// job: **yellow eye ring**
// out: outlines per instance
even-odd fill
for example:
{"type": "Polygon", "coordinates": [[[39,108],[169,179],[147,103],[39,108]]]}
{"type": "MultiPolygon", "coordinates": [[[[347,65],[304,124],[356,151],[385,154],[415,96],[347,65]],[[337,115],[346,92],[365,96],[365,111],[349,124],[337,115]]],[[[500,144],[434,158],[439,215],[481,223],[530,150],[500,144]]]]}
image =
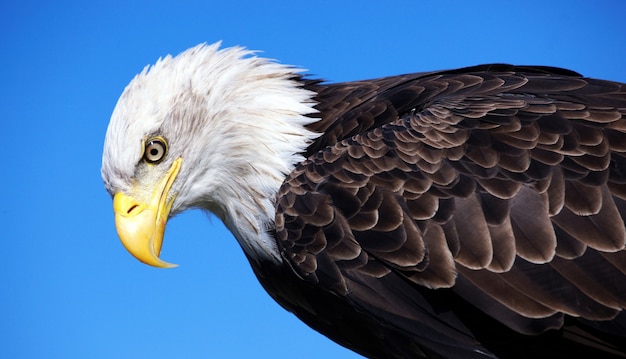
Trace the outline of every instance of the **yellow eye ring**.
{"type": "Polygon", "coordinates": [[[168,149],[167,142],[164,138],[160,137],[154,137],[146,141],[144,151],[143,158],[147,163],[152,164],[156,164],[162,161],[165,157],[168,149]]]}

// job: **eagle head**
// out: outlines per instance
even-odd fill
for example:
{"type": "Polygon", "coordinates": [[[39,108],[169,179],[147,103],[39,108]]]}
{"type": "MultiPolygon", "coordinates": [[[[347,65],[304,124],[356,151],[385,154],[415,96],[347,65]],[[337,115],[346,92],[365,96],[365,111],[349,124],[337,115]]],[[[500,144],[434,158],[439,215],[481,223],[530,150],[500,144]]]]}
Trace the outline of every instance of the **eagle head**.
{"type": "Polygon", "coordinates": [[[316,135],[305,128],[314,120],[306,115],[315,112],[312,98],[314,94],[302,88],[298,79],[300,70],[255,56],[254,52],[239,48],[219,49],[219,43],[212,45],[202,44],[185,51],[176,57],[168,56],[147,67],[131,81],[122,94],[112,114],[105,139],[101,172],[106,189],[112,195],[117,232],[126,249],[142,262],[159,267],[173,266],[159,258],[166,222],[174,215],[190,208],[201,208],[212,212],[221,218],[238,240],[245,251],[253,257],[261,256],[279,258],[275,245],[264,230],[273,223],[273,199],[285,176],[302,158],[300,154],[316,135]]]}

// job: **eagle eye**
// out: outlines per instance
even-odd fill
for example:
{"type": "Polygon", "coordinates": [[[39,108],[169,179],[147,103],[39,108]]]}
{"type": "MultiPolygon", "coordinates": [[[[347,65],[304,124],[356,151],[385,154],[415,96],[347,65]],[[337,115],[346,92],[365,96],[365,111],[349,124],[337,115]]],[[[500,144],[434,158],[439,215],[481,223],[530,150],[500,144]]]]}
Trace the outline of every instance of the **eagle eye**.
{"type": "Polygon", "coordinates": [[[145,146],[143,158],[147,163],[154,164],[158,163],[163,160],[167,152],[167,143],[165,139],[161,137],[155,137],[148,140],[145,146]]]}

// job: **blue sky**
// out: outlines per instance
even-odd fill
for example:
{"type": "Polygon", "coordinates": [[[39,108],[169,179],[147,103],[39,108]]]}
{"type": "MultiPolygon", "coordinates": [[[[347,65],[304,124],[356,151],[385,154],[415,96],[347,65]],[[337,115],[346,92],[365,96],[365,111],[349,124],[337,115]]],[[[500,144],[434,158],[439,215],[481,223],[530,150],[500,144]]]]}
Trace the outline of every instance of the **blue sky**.
{"type": "Polygon", "coordinates": [[[0,205],[0,358],[268,358],[279,356],[350,358],[359,357],[317,334],[274,303],[257,282],[236,242],[217,219],[198,212],[185,213],[169,222],[162,255],[164,259],[181,265],[172,270],[155,269],[139,263],[122,248],[114,229],[111,200],[99,179],[102,145],[111,110],[128,81],[146,65],[169,53],[175,54],[198,43],[223,40],[225,46],[240,45],[264,51],[262,55],[307,68],[309,72],[332,81],[353,80],[412,72],[459,67],[489,62],[553,65],[569,68],[590,76],[626,82],[626,3],[621,1],[471,1],[265,1],[256,3],[241,1],[28,1],[4,1],[0,7],[0,114],[1,154],[0,187],[3,198],[0,205]]]}

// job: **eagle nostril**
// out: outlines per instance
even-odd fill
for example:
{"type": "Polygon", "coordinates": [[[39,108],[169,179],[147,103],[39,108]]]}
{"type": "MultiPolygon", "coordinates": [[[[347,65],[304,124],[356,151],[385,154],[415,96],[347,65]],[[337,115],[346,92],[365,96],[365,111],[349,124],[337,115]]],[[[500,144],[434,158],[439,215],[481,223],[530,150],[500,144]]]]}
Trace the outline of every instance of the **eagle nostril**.
{"type": "Polygon", "coordinates": [[[128,209],[127,214],[131,214],[131,212],[133,212],[136,208],[140,207],[136,204],[133,205],[128,209]]]}

